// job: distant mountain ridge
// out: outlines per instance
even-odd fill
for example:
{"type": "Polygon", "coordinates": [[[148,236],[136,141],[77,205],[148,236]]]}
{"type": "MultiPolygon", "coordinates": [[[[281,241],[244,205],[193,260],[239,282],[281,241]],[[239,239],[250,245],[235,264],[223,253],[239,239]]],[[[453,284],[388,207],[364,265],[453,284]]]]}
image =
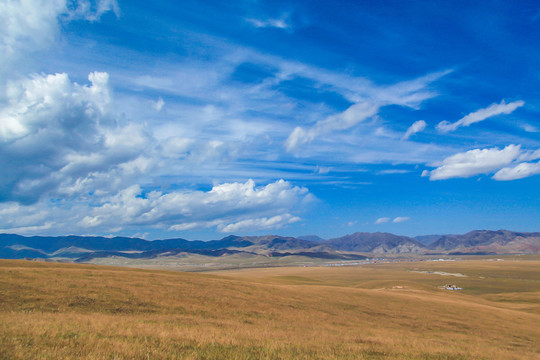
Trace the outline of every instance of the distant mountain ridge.
{"type": "Polygon", "coordinates": [[[326,241],[326,240],[316,235],[302,235],[304,236],[299,236],[296,238],[309,241],[319,242],[323,242],[326,241]]]}
{"type": "Polygon", "coordinates": [[[536,254],[540,253],[540,232],[530,233],[516,232],[505,230],[490,231],[488,230],[475,230],[462,235],[444,235],[440,237],[435,241],[428,245],[429,250],[454,253],[458,252],[463,253],[489,253],[502,254],[506,253],[531,254],[536,254]]]}
{"type": "Polygon", "coordinates": [[[196,240],[192,241],[180,238],[150,241],[138,238],[118,237],[111,238],[94,236],[71,236],[48,237],[36,236],[28,237],[12,234],[0,234],[0,258],[15,259],[27,258],[66,259],[82,262],[97,258],[116,256],[130,258],[154,258],[162,256],[176,256],[180,254],[195,254],[212,257],[238,254],[270,256],[301,256],[328,259],[358,259],[370,254],[374,255],[425,254],[540,254],[540,232],[528,233],[503,230],[476,230],[460,235],[429,235],[415,238],[380,232],[372,233],[359,232],[328,240],[324,240],[315,235],[298,238],[273,235],[259,236],[239,236],[231,235],[218,240],[204,241],[196,240]]]}
{"type": "Polygon", "coordinates": [[[356,252],[364,252],[378,254],[384,254],[388,253],[392,254],[407,253],[421,253],[425,250],[425,246],[423,244],[412,238],[404,236],[400,236],[389,233],[383,233],[379,232],[373,233],[358,232],[353,234],[328,240],[324,244],[335,248],[341,250],[356,252]]]}

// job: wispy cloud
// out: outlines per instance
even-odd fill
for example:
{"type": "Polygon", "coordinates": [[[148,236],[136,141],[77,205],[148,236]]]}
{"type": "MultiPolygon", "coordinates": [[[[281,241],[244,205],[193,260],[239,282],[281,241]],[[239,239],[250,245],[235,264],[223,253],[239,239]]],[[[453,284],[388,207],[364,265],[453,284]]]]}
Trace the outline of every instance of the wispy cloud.
{"type": "Polygon", "coordinates": [[[440,122],[437,126],[437,129],[441,132],[445,133],[447,132],[454,131],[460,127],[467,127],[474,123],[476,123],[501,114],[509,114],[518,108],[523,106],[525,102],[521,100],[515,101],[507,104],[503,99],[500,104],[494,103],[486,108],[481,109],[471,113],[454,123],[450,123],[447,121],[440,122]]]}
{"type": "Polygon", "coordinates": [[[407,130],[405,134],[403,135],[402,140],[407,140],[412,135],[422,131],[426,128],[427,124],[424,120],[421,120],[414,122],[407,130]]]}
{"type": "MultiPolygon", "coordinates": [[[[376,115],[382,106],[393,105],[398,105],[412,108],[416,108],[425,100],[436,96],[436,93],[427,89],[427,86],[432,82],[449,73],[451,71],[443,71],[424,76],[420,78],[386,87],[378,87],[372,84],[371,89],[360,94],[368,97],[360,100],[341,113],[331,115],[324,119],[316,122],[314,125],[308,128],[297,126],[290,134],[285,143],[285,147],[289,152],[293,152],[301,145],[312,142],[316,138],[337,131],[348,129],[376,115]]],[[[421,123],[417,123],[416,128],[421,127],[421,123]]]]}
{"type": "Polygon", "coordinates": [[[275,28],[287,30],[292,28],[290,17],[289,13],[284,13],[283,15],[277,18],[266,18],[268,19],[247,18],[246,21],[256,28],[275,28]]]}
{"type": "Polygon", "coordinates": [[[159,112],[160,111],[161,111],[165,104],[164,100],[160,97],[154,102],[152,102],[152,105],[155,110],[159,112]]]}
{"type": "Polygon", "coordinates": [[[332,169],[332,167],[326,167],[317,165],[315,169],[315,173],[323,175],[326,174],[330,173],[332,169]]]}
{"type": "Polygon", "coordinates": [[[410,171],[412,170],[398,169],[388,169],[384,170],[381,170],[376,173],[380,175],[399,174],[404,174],[412,172],[410,171]]]}
{"type": "Polygon", "coordinates": [[[347,129],[373,116],[378,112],[380,105],[373,102],[364,102],[355,104],[342,113],[336,114],[316,123],[313,127],[306,129],[302,127],[296,127],[291,133],[285,142],[285,146],[288,151],[293,151],[299,146],[312,141],[316,138],[320,136],[334,131],[347,129]]]}
{"type": "MultiPolygon", "coordinates": [[[[290,150],[296,157],[311,158],[316,163],[327,158],[328,151],[332,152],[344,162],[352,163],[382,161],[405,162],[432,161],[439,151],[440,145],[399,141],[402,134],[387,131],[391,136],[371,135],[372,127],[378,123],[377,113],[380,108],[379,104],[393,103],[417,109],[423,99],[433,97],[437,94],[428,84],[451,71],[438,72],[389,86],[376,85],[368,79],[328,70],[239,47],[229,47],[227,52],[214,54],[215,59],[209,63],[207,59],[195,62],[179,63],[170,68],[161,68],[159,72],[167,72],[167,78],[154,74],[136,77],[125,76],[128,82],[139,90],[149,89],[190,100],[181,104],[168,102],[165,118],[154,126],[154,134],[160,141],[170,136],[184,137],[189,134],[205,140],[218,139],[237,154],[249,145],[257,143],[256,148],[263,150],[267,146],[272,147],[273,158],[289,157],[275,143],[284,139],[290,150]],[[337,94],[353,104],[340,113],[325,103],[310,102],[281,91],[284,83],[292,87],[296,82],[308,80],[313,84],[313,93],[328,92],[337,94]],[[229,76],[237,71],[245,63],[257,69],[274,69],[258,82],[249,83],[231,82],[229,76]],[[299,125],[296,130],[290,126],[309,120],[315,124],[312,128],[299,125]],[[360,139],[365,148],[360,153],[357,146],[360,139]],[[359,133],[342,131],[353,128],[359,133]],[[180,116],[183,122],[175,121],[180,116]],[[358,128],[360,123],[367,128],[358,128]]],[[[269,151],[262,151],[260,155],[269,156],[269,151]]]]}
{"type": "Polygon", "coordinates": [[[536,127],[530,124],[525,123],[525,124],[520,125],[521,128],[527,132],[533,133],[540,132],[540,130],[536,127]]]}
{"type": "Polygon", "coordinates": [[[374,223],[375,225],[387,223],[391,221],[393,223],[400,223],[405,222],[410,220],[410,217],[406,217],[398,216],[393,219],[389,217],[382,217],[377,219],[374,223]]]}

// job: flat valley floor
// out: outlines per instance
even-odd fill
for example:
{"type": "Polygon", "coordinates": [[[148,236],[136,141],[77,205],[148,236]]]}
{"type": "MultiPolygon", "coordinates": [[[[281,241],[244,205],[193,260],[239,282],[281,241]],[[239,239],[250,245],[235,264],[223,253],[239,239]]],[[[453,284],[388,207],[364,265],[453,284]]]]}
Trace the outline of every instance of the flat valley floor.
{"type": "Polygon", "coordinates": [[[486,258],[458,261],[424,261],[383,263],[337,267],[290,267],[232,270],[204,274],[101,266],[8,260],[0,260],[0,359],[348,359],[540,359],[540,256],[516,257],[502,257],[503,262],[486,258]],[[454,284],[464,290],[450,291],[439,288],[447,284],[454,284]]]}

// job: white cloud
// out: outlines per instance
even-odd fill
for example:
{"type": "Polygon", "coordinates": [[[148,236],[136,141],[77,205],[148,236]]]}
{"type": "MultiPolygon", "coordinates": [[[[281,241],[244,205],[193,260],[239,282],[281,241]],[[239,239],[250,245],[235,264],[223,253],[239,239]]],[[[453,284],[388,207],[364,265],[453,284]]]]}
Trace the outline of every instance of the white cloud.
{"type": "Polygon", "coordinates": [[[520,154],[520,145],[509,145],[500,151],[498,148],[482,149],[476,149],[461,153],[456,154],[446,158],[441,163],[436,165],[438,167],[430,172],[430,180],[440,180],[454,178],[465,178],[481,174],[486,174],[495,171],[512,163],[520,154]]]}
{"type": "Polygon", "coordinates": [[[539,132],[540,130],[536,127],[532,125],[526,123],[519,126],[527,132],[534,133],[539,132]]]}
{"type": "Polygon", "coordinates": [[[57,33],[57,17],[68,12],[65,0],[22,0],[20,1],[4,1],[0,2],[0,52],[3,60],[0,60],[0,64],[5,65],[6,60],[14,58],[22,51],[27,51],[35,49],[42,49],[51,44],[57,33]]]}
{"type": "Polygon", "coordinates": [[[184,230],[198,228],[207,228],[217,226],[218,230],[229,233],[233,229],[256,229],[277,228],[301,219],[288,213],[312,198],[307,189],[293,186],[284,180],[280,180],[262,187],[255,187],[254,181],[249,180],[244,183],[226,183],[214,186],[210,191],[193,191],[183,192],[177,191],[164,194],[160,192],[154,191],[142,196],[142,189],[136,185],[130,187],[113,196],[104,198],[99,206],[93,208],[91,214],[86,216],[79,222],[82,227],[112,226],[118,224],[123,226],[142,225],[163,227],[172,230],[184,230]]]}
{"type": "Polygon", "coordinates": [[[165,104],[164,99],[163,101],[162,97],[159,97],[157,101],[153,102],[152,103],[153,108],[157,111],[160,112],[165,104]]]}
{"type": "Polygon", "coordinates": [[[18,232],[22,234],[113,233],[124,230],[138,231],[142,228],[158,228],[175,231],[210,228],[214,228],[222,232],[237,232],[268,229],[276,229],[302,220],[299,216],[293,213],[303,211],[315,198],[309,193],[308,189],[291,185],[289,182],[281,180],[257,187],[251,179],[243,183],[225,183],[216,185],[207,191],[178,190],[165,193],[159,191],[143,192],[140,186],[134,185],[117,192],[113,195],[94,196],[86,199],[82,197],[71,200],[59,200],[53,208],[47,199],[30,205],[24,205],[13,202],[0,203],[0,233],[18,232]]]}
{"type": "Polygon", "coordinates": [[[7,83],[7,105],[0,110],[0,166],[7,170],[0,179],[0,202],[13,200],[27,203],[36,201],[43,195],[57,196],[61,194],[72,196],[79,192],[96,191],[99,184],[100,191],[112,189],[138,169],[142,171],[149,169],[140,156],[152,141],[142,126],[133,123],[123,127],[118,126],[110,110],[111,94],[108,83],[109,74],[95,72],[88,75],[91,85],[81,85],[71,82],[67,74],[43,75],[34,75],[29,78],[7,83]],[[138,158],[139,162],[131,162],[138,158]]]}
{"type": "Polygon", "coordinates": [[[540,163],[530,162],[540,159],[540,150],[522,150],[520,145],[509,145],[500,151],[498,148],[484,149],[478,149],[456,154],[445,159],[440,163],[433,164],[438,168],[431,171],[425,170],[422,173],[422,177],[430,176],[430,180],[439,180],[460,177],[464,178],[474,176],[480,174],[487,174],[496,172],[492,178],[499,181],[515,180],[535,175],[540,173],[540,163]]]}
{"type": "Polygon", "coordinates": [[[391,221],[394,223],[400,223],[405,222],[410,220],[410,217],[402,217],[398,216],[400,217],[394,217],[396,218],[392,219],[389,217],[382,217],[377,219],[374,224],[380,224],[387,223],[391,221]]]}
{"type": "Polygon", "coordinates": [[[396,174],[404,174],[412,172],[410,171],[412,170],[398,169],[385,169],[387,170],[382,170],[377,172],[377,174],[381,175],[396,174]]]}
{"type": "Polygon", "coordinates": [[[186,157],[197,141],[194,139],[173,136],[168,138],[161,143],[162,153],[163,156],[173,158],[179,158],[186,157]]]}
{"type": "Polygon", "coordinates": [[[289,14],[285,13],[281,17],[277,18],[270,18],[263,20],[259,19],[251,18],[246,19],[246,21],[256,28],[267,28],[290,29],[291,27],[290,21],[289,14]]]}
{"type": "Polygon", "coordinates": [[[257,230],[270,229],[279,229],[285,225],[290,224],[301,221],[301,218],[287,214],[277,215],[269,218],[265,217],[260,218],[243,220],[241,221],[223,226],[223,225],[218,226],[219,231],[226,233],[230,233],[243,231],[257,229],[257,230]]]}
{"type": "Polygon", "coordinates": [[[332,167],[326,167],[317,165],[315,169],[315,173],[322,175],[330,173],[332,169],[332,167]]]}
{"type": "Polygon", "coordinates": [[[380,105],[373,102],[366,102],[358,103],[351,106],[343,112],[335,115],[330,116],[323,120],[319,121],[312,127],[307,130],[301,127],[296,127],[286,140],[285,146],[288,151],[292,151],[299,146],[312,141],[317,137],[333,131],[347,129],[373,116],[378,112],[380,105]]]}
{"type": "Polygon", "coordinates": [[[522,152],[517,160],[518,161],[533,161],[539,159],[540,159],[540,149],[539,149],[535,151],[522,151],[522,152]]]}
{"type": "MultiPolygon", "coordinates": [[[[399,141],[401,134],[387,130],[383,140],[372,135],[372,127],[381,123],[376,114],[354,124],[343,121],[348,115],[362,116],[360,107],[366,104],[395,104],[417,109],[425,99],[438,95],[429,84],[450,71],[444,71],[389,86],[375,84],[368,79],[341,72],[328,70],[239,47],[233,47],[229,44],[220,44],[226,51],[217,51],[213,41],[208,47],[213,49],[211,62],[206,55],[197,61],[188,61],[159,67],[159,73],[146,72],[144,77],[126,74],[123,78],[138,91],[152,90],[194,100],[182,103],[175,102],[167,103],[167,113],[160,113],[160,121],[153,124],[153,134],[159,142],[173,136],[198,140],[192,146],[196,148],[207,140],[220,139],[224,144],[220,150],[221,158],[231,163],[241,154],[250,156],[256,152],[258,160],[270,160],[283,159],[286,154],[276,147],[276,143],[285,140],[283,149],[294,152],[295,157],[313,158],[313,163],[325,163],[329,152],[334,153],[343,163],[374,162],[414,163],[431,161],[448,152],[439,144],[423,144],[399,141]],[[296,98],[290,93],[282,91],[280,84],[286,81],[290,87],[307,81],[313,85],[310,91],[321,94],[330,93],[351,103],[351,109],[339,114],[331,104],[296,98]],[[253,82],[231,82],[231,76],[246,64],[260,69],[268,76],[253,82]],[[336,120],[325,125],[325,119],[336,120]],[[295,145],[310,142],[310,146],[295,145]],[[332,130],[336,126],[343,130],[332,130]]],[[[185,159],[189,160],[197,158],[198,150],[190,150],[185,159]]],[[[133,105],[139,110],[130,117],[138,117],[145,110],[138,104],[133,105]]],[[[265,180],[283,177],[279,174],[265,180]]],[[[244,179],[228,177],[227,181],[244,179]]],[[[192,165],[189,171],[193,173],[196,168],[192,165]]],[[[147,117],[156,116],[148,112],[147,117]]]]}
{"type": "MultiPolygon", "coordinates": [[[[392,86],[384,87],[379,87],[372,85],[368,85],[366,89],[362,89],[362,93],[350,95],[351,98],[355,98],[355,103],[343,112],[331,115],[322,120],[317,121],[312,127],[306,128],[297,126],[290,134],[285,143],[285,148],[290,152],[294,151],[301,145],[312,142],[315,138],[337,131],[348,129],[370,118],[374,117],[382,106],[391,105],[397,105],[416,108],[425,100],[437,96],[434,92],[427,90],[427,86],[432,82],[449,73],[449,71],[434,73],[417,79],[396,84],[392,86]]],[[[421,126],[420,122],[417,127],[421,126]]]]}
{"type": "Polygon", "coordinates": [[[115,16],[120,18],[121,13],[120,8],[116,0],[98,0],[96,4],[94,9],[88,10],[87,4],[88,4],[87,0],[79,0],[79,8],[83,7],[84,3],[84,10],[82,13],[83,18],[90,21],[96,21],[100,19],[102,15],[110,11],[114,12],[115,16]]]}
{"type": "Polygon", "coordinates": [[[494,174],[493,179],[501,181],[506,181],[519,179],[529,177],[540,173],[540,162],[532,163],[524,162],[512,167],[505,167],[494,174]]]}
{"type": "Polygon", "coordinates": [[[507,104],[503,99],[500,104],[494,103],[485,108],[478,110],[467,115],[461,119],[454,123],[450,123],[447,121],[440,122],[437,126],[437,129],[441,132],[447,132],[454,131],[460,126],[467,127],[474,123],[479,122],[494,116],[502,114],[509,114],[518,108],[523,106],[525,103],[521,100],[515,101],[507,104]]]}
{"type": "Polygon", "coordinates": [[[408,129],[404,135],[403,134],[402,140],[407,140],[412,135],[422,131],[426,128],[427,124],[424,120],[421,120],[414,122],[408,129]]]}
{"type": "Polygon", "coordinates": [[[57,0],[29,0],[11,1],[0,1],[0,55],[0,73],[9,71],[12,65],[16,65],[16,61],[22,59],[25,54],[45,49],[51,45],[58,34],[58,20],[69,21],[76,19],[83,19],[96,22],[105,12],[112,11],[119,17],[120,10],[116,0],[103,0],[93,1],[81,0],[77,1],[57,0]]]}
{"type": "Polygon", "coordinates": [[[34,75],[30,78],[17,82],[9,82],[6,90],[9,106],[0,110],[0,141],[5,142],[17,140],[46,127],[52,125],[59,128],[74,128],[78,126],[84,126],[86,122],[80,121],[83,116],[94,123],[103,114],[110,101],[107,73],[92,73],[88,76],[92,86],[82,86],[71,82],[66,74],[44,75],[34,75]]]}

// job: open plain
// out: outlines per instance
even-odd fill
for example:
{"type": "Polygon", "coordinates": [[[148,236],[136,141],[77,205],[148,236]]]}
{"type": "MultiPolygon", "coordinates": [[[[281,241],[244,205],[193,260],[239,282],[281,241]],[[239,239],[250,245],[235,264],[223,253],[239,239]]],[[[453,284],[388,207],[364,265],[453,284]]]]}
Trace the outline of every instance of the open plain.
{"type": "Polygon", "coordinates": [[[5,260],[0,261],[0,358],[11,359],[169,359],[538,359],[540,354],[540,256],[502,257],[500,262],[488,257],[474,260],[397,262],[338,267],[289,267],[233,270],[202,274],[87,265],[5,260]],[[449,291],[438,288],[446,284],[455,284],[464,290],[449,291]]]}

